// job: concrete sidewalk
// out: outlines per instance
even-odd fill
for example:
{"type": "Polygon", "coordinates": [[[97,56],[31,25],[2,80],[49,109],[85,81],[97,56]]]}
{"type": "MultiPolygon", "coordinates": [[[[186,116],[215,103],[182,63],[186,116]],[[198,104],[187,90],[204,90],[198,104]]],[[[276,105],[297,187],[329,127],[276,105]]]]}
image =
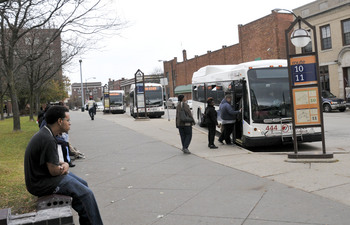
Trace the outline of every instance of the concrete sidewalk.
{"type": "Polygon", "coordinates": [[[253,153],[239,147],[220,145],[218,150],[212,150],[207,147],[207,133],[200,128],[193,128],[193,138],[189,148],[193,155],[185,155],[180,151],[181,147],[178,131],[175,127],[175,121],[165,119],[135,120],[128,115],[109,115],[97,114],[95,121],[91,121],[86,113],[71,111],[72,127],[70,134],[71,142],[88,157],[84,160],[76,161],[77,166],[70,170],[88,181],[97,198],[105,224],[349,224],[350,218],[350,173],[347,169],[350,162],[349,154],[334,154],[338,162],[332,163],[286,163],[287,155],[279,153],[253,153]]]}

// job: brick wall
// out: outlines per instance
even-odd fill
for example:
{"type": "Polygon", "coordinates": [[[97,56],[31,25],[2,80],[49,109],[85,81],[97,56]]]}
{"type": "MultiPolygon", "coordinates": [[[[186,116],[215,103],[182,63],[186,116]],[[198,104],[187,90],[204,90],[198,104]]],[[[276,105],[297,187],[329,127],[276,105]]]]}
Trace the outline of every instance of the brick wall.
{"type": "MultiPolygon", "coordinates": [[[[236,64],[244,62],[251,61],[258,59],[286,59],[285,31],[294,20],[293,15],[282,13],[272,12],[271,14],[251,22],[245,25],[238,25],[239,35],[239,43],[229,46],[224,46],[220,49],[213,51],[208,51],[205,55],[196,56],[191,59],[187,59],[187,55],[185,49],[183,52],[184,61],[178,63],[176,57],[172,60],[163,62],[164,70],[164,76],[169,76],[168,81],[168,88],[170,92],[170,96],[175,96],[173,91],[176,86],[191,84],[193,73],[202,67],[209,65],[219,65],[236,64]]],[[[291,49],[291,54],[295,53],[295,49],[291,49]]]]}

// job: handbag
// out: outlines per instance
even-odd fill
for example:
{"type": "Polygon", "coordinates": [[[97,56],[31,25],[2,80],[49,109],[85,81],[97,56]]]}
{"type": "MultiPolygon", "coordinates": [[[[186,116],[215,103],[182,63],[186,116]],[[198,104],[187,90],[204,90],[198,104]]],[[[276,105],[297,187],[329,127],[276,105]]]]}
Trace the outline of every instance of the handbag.
{"type": "Polygon", "coordinates": [[[183,108],[182,106],[179,114],[181,123],[182,122],[185,123],[190,123],[195,121],[188,115],[187,114],[183,108]]]}

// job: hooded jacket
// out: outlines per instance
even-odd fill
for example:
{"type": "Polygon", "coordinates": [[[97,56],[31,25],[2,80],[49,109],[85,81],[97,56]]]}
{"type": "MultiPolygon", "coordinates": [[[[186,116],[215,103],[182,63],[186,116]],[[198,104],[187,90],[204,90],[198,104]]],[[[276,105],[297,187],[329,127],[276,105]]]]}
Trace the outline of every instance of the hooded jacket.
{"type": "Polygon", "coordinates": [[[219,107],[221,119],[222,119],[222,124],[228,124],[235,123],[236,119],[236,117],[239,113],[239,111],[235,111],[226,99],[224,98],[221,102],[219,107]]]}

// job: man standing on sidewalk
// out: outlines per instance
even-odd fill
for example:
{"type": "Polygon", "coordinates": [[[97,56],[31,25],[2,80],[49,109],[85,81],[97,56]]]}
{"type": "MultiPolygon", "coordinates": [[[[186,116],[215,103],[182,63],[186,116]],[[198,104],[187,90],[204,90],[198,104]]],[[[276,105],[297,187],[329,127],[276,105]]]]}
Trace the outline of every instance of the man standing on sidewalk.
{"type": "Polygon", "coordinates": [[[30,141],[26,149],[25,154],[24,161],[25,179],[27,190],[32,194],[39,197],[46,195],[57,194],[67,195],[73,198],[72,205],[73,209],[78,212],[80,224],[92,225],[101,225],[103,224],[94,195],[90,188],[88,188],[87,182],[70,172],[68,163],[59,161],[56,136],[61,133],[70,131],[70,116],[67,108],[63,106],[51,106],[45,115],[46,125],[35,134],[30,141]]]}

